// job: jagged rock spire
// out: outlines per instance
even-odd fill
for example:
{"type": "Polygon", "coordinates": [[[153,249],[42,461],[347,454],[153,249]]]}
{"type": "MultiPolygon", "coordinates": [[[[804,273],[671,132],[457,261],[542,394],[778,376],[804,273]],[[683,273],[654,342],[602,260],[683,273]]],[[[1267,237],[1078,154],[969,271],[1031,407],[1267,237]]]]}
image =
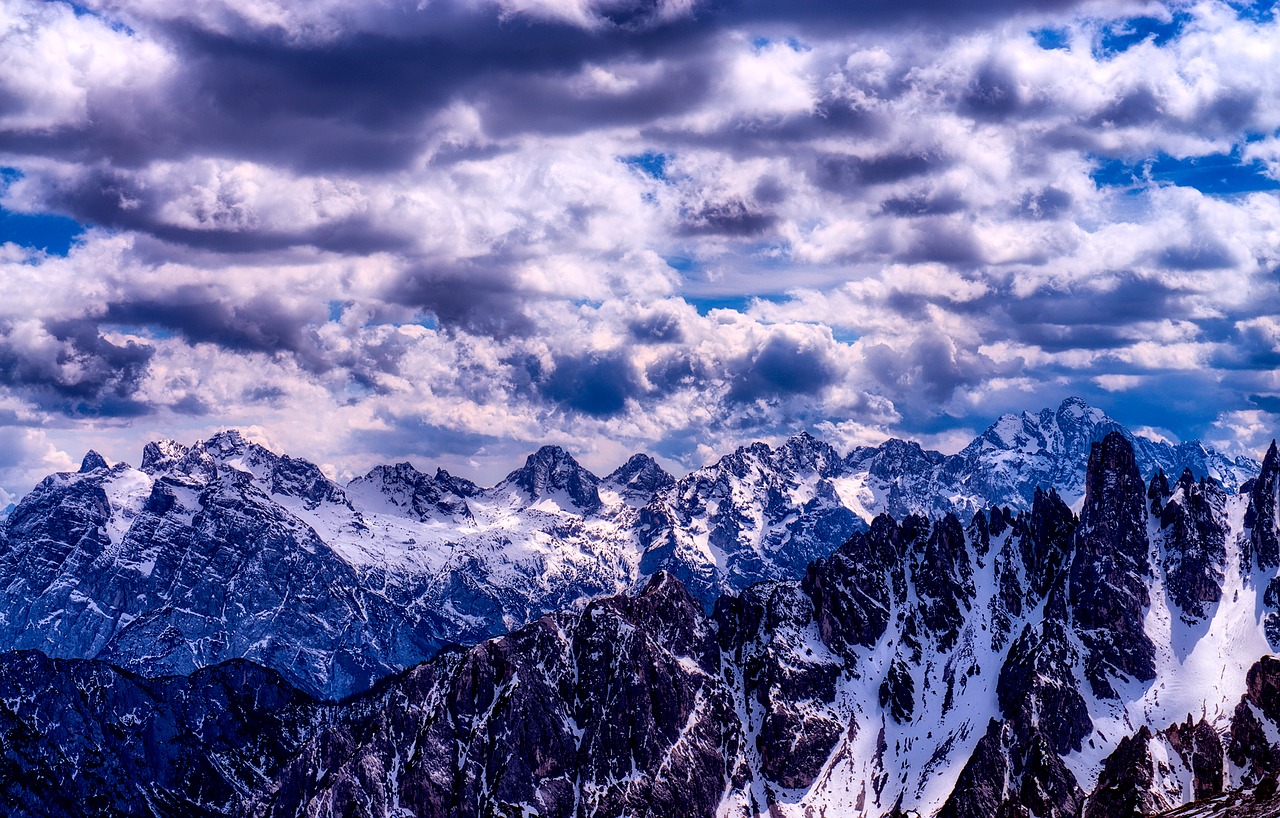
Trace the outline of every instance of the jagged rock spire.
{"type": "Polygon", "coordinates": [[[1280,567],[1280,533],[1277,518],[1278,492],[1280,494],[1280,453],[1277,449],[1277,444],[1274,438],[1264,458],[1259,475],[1253,484],[1244,522],[1249,531],[1251,561],[1260,570],[1268,570],[1280,567]]]}
{"type": "Polygon", "coordinates": [[[1103,440],[1092,445],[1088,462],[1084,504],[1075,537],[1075,552],[1070,572],[1069,601],[1086,650],[1086,673],[1097,695],[1108,697],[1116,696],[1108,677],[1116,675],[1143,680],[1155,678],[1154,646],[1143,627],[1144,612],[1150,604],[1146,496],[1146,487],[1138,469],[1132,444],[1119,432],[1109,432],[1103,440]]]}
{"type": "Polygon", "coordinates": [[[528,457],[524,467],[509,475],[505,481],[522,489],[534,504],[551,492],[564,491],[579,509],[590,510],[598,508],[601,504],[598,489],[600,479],[584,468],[567,452],[559,446],[547,445],[528,457]]]}
{"type": "Polygon", "coordinates": [[[104,458],[97,452],[91,449],[85,455],[79,468],[79,473],[84,474],[100,469],[104,469],[108,468],[108,464],[104,458]]]}

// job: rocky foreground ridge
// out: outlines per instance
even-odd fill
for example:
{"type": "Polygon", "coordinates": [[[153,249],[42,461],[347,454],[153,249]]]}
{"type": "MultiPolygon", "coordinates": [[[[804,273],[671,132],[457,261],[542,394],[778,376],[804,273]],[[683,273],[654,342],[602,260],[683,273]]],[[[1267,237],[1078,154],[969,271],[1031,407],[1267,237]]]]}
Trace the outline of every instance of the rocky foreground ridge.
{"type": "Polygon", "coordinates": [[[558,447],[543,447],[496,486],[485,488],[441,470],[425,473],[406,463],[381,466],[341,487],[310,462],[275,453],[230,431],[190,446],[165,441],[148,445],[137,468],[89,453],[78,473],[51,475],[0,521],[0,649],[35,649],[59,658],[100,659],[146,676],[184,674],[237,657],[271,667],[312,696],[336,698],[367,689],[377,680],[429,658],[448,644],[474,644],[560,610],[582,610],[588,601],[639,588],[661,570],[676,576],[709,611],[719,596],[768,580],[795,580],[881,514],[971,517],[992,505],[1030,513],[1040,488],[1056,487],[1064,504],[1078,503],[1085,492],[1085,465],[1091,444],[1114,430],[1132,441],[1141,474],[1214,476],[1229,497],[1259,466],[1248,459],[1229,459],[1195,442],[1174,445],[1131,435],[1100,411],[1072,398],[1055,410],[1004,416],[959,454],[946,456],[897,440],[845,454],[804,433],[776,448],[756,443],[676,480],[647,455],[637,455],[607,477],[596,477],[558,447]]]}
{"type": "Polygon", "coordinates": [[[323,703],[296,689],[280,673],[243,661],[216,664],[183,676],[148,680],[98,661],[54,660],[31,650],[0,655],[0,798],[11,815],[524,816],[1073,816],[1153,815],[1191,803],[1263,804],[1280,766],[1280,660],[1270,655],[1280,631],[1280,455],[1273,445],[1256,476],[1235,495],[1189,471],[1143,479],[1132,443],[1117,432],[1091,446],[1079,515],[1053,490],[1035,492],[1028,510],[989,509],[966,518],[880,515],[795,580],[759,583],[719,598],[710,614],[674,573],[658,570],[638,593],[596,600],[467,648],[453,648],[340,703],[323,703]]]}

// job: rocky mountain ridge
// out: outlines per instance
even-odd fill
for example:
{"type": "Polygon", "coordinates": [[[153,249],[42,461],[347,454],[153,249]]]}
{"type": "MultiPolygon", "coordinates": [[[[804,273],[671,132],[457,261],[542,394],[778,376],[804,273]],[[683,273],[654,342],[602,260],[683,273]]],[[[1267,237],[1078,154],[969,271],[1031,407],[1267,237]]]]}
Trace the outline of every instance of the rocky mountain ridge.
{"type": "MultiPolygon", "coordinates": [[[[365,689],[377,679],[421,661],[449,643],[475,643],[562,609],[582,609],[589,600],[634,589],[659,571],[669,571],[709,608],[724,591],[739,592],[763,580],[793,580],[881,513],[969,516],[990,504],[1029,510],[1039,485],[1083,494],[1083,453],[1095,438],[1119,427],[1101,412],[1071,399],[1054,411],[1003,417],[961,453],[948,457],[897,440],[846,455],[805,433],[775,447],[755,443],[676,480],[647,455],[637,455],[605,479],[595,476],[561,448],[545,446],[498,484],[487,489],[440,469],[429,475],[406,463],[378,467],[341,487],[309,462],[273,452],[230,431],[189,446],[168,440],[147,445],[138,469],[88,453],[78,473],[49,476],[0,523],[0,649],[34,648],[62,658],[100,658],[147,675],[182,673],[237,657],[262,662],[312,694],[335,698],[365,689]]],[[[1195,443],[1176,447],[1131,436],[1144,474],[1158,467],[1214,476],[1229,490],[1257,472],[1257,464],[1223,457],[1195,443]]]]}
{"type": "Polygon", "coordinates": [[[6,747],[3,802],[18,816],[70,815],[61,805],[84,796],[80,814],[105,815],[125,803],[144,815],[367,816],[809,816],[1150,816],[1200,800],[1206,810],[1243,786],[1254,804],[1280,770],[1280,663],[1267,640],[1277,571],[1269,546],[1280,534],[1276,503],[1280,456],[1273,445],[1257,478],[1238,496],[1192,474],[1141,476],[1133,445],[1117,433],[1091,446],[1079,517],[1054,490],[1035,492],[1029,510],[988,509],[967,519],[879,516],[794,581],[764,582],[721,597],[710,614],[673,574],[659,570],[638,593],[596,600],[470,647],[450,649],[352,699],[326,705],[296,691],[279,675],[238,661],[150,682],[99,662],[51,660],[32,652],[0,654],[0,742],[6,747]]]}

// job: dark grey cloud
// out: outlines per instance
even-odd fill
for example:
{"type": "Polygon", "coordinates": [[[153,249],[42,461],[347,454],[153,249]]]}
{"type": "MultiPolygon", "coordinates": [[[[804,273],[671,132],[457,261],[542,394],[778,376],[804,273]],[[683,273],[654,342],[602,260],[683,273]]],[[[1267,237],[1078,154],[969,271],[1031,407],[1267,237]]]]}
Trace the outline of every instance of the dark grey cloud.
{"type": "Polygon", "coordinates": [[[962,268],[971,268],[985,261],[983,250],[974,233],[972,224],[967,220],[949,217],[932,217],[918,220],[907,229],[907,240],[901,243],[907,248],[899,253],[901,259],[914,262],[940,262],[962,268]]]}
{"type": "Polygon", "coordinates": [[[627,399],[638,397],[643,390],[636,370],[625,350],[612,350],[605,352],[595,352],[557,357],[553,368],[540,385],[542,394],[569,409],[598,417],[605,417],[621,413],[625,408],[627,399]]]}
{"type": "Polygon", "coordinates": [[[309,303],[304,307],[288,306],[272,296],[259,295],[242,302],[206,287],[184,285],[153,297],[141,297],[109,304],[99,317],[101,323],[162,328],[178,334],[189,343],[211,343],[234,352],[291,353],[306,367],[314,371],[323,371],[328,366],[314,332],[315,327],[327,319],[320,305],[309,303]]]}
{"type": "Polygon", "coordinates": [[[869,0],[852,7],[838,0],[799,0],[782,5],[763,0],[747,0],[743,2],[724,4],[725,14],[730,20],[747,22],[784,21],[810,30],[847,31],[872,26],[902,26],[931,24],[962,31],[992,18],[1014,14],[1061,11],[1081,5],[1080,0],[987,0],[959,5],[941,0],[913,0],[906,2],[891,0],[869,0]]]}
{"type": "Polygon", "coordinates": [[[1030,113],[1032,106],[1031,101],[1025,98],[1014,70],[1007,66],[990,61],[981,66],[960,97],[958,109],[978,120],[1001,120],[1012,116],[1030,113]]]}
{"type": "Polygon", "coordinates": [[[1070,193],[1057,187],[1050,185],[1038,190],[1027,192],[1020,201],[1015,213],[1022,217],[1034,219],[1054,219],[1069,213],[1073,203],[1073,198],[1070,193]]]}
{"type": "Polygon", "coordinates": [[[867,186],[892,183],[937,172],[950,166],[952,160],[937,151],[913,151],[906,152],[892,152],[870,157],[830,154],[818,156],[815,178],[819,185],[834,192],[856,193],[867,186]]]}
{"type": "Polygon", "coordinates": [[[982,301],[993,317],[992,326],[996,334],[1056,352],[1072,349],[1091,350],[1106,349],[1127,345],[1134,341],[1134,323],[1185,318],[1193,308],[1186,300],[1189,292],[1159,279],[1124,273],[1111,287],[1078,286],[1072,289],[1044,289],[1020,298],[1005,292],[997,292],[982,301]]]}
{"type": "Polygon", "coordinates": [[[936,332],[923,335],[904,348],[894,348],[884,344],[873,345],[865,351],[868,370],[889,392],[899,409],[932,415],[961,388],[978,384],[1001,372],[1002,368],[985,355],[958,347],[950,338],[936,332]]]}
{"type": "Polygon", "coordinates": [[[887,215],[903,217],[909,217],[952,214],[966,209],[967,203],[960,193],[953,191],[918,191],[905,196],[890,197],[881,203],[880,210],[887,215]]]}
{"type": "Polygon", "coordinates": [[[675,343],[684,340],[685,333],[680,316],[673,312],[657,309],[631,319],[627,325],[633,339],[642,343],[675,343]]]}
{"type": "Polygon", "coordinates": [[[496,256],[461,263],[445,261],[419,264],[394,280],[383,290],[382,297],[391,303],[420,309],[437,317],[442,326],[502,338],[525,336],[534,331],[535,323],[525,308],[534,296],[518,287],[509,266],[510,258],[496,256]]]}
{"type": "Polygon", "coordinates": [[[810,338],[794,337],[785,333],[775,333],[756,349],[729,364],[730,400],[745,403],[757,400],[800,395],[815,395],[836,382],[839,376],[840,367],[829,346],[814,344],[810,338]]]}
{"type": "MultiPolygon", "coordinates": [[[[479,109],[486,133],[493,138],[504,139],[523,133],[551,135],[580,133],[590,128],[645,124],[660,118],[694,110],[707,100],[714,88],[713,66],[706,58],[692,59],[673,54],[649,66],[652,70],[641,71],[625,91],[568,89],[574,73],[582,65],[572,65],[560,71],[521,74],[504,72],[464,94],[479,109]]],[[[619,69],[626,73],[624,62],[619,69]]]]}
{"type": "Polygon", "coordinates": [[[1238,377],[1240,373],[1269,372],[1280,368],[1280,348],[1273,328],[1252,320],[1236,325],[1229,325],[1229,321],[1221,321],[1212,336],[1213,340],[1221,342],[1208,361],[1214,370],[1230,372],[1238,377]]]}
{"type": "Polygon", "coordinates": [[[739,199],[724,202],[704,205],[696,210],[684,214],[681,226],[682,232],[689,235],[719,235],[735,237],[747,237],[758,236],[770,230],[777,222],[777,216],[758,209],[739,199]]]}
{"type": "Polygon", "coordinates": [[[58,181],[47,188],[47,206],[80,222],[116,230],[134,231],[151,236],[165,243],[221,253],[240,255],[268,253],[296,247],[309,247],[343,254],[363,254],[381,251],[401,252],[412,245],[413,237],[396,233],[362,215],[347,217],[300,229],[276,228],[237,223],[234,217],[219,213],[207,214],[207,222],[199,228],[175,225],[166,218],[164,211],[173,190],[158,190],[133,174],[119,169],[95,167],[71,179],[58,181]]]}
{"type": "Polygon", "coordinates": [[[668,394],[683,388],[695,387],[700,384],[705,384],[712,376],[711,368],[703,361],[685,349],[676,349],[647,365],[645,372],[646,378],[659,394],[668,394]]]}
{"type": "Polygon", "coordinates": [[[1239,262],[1228,246],[1215,238],[1206,236],[1192,242],[1168,247],[1158,252],[1154,261],[1162,268],[1184,271],[1200,271],[1233,267],[1239,262]]]}
{"type": "Polygon", "coordinates": [[[1258,114],[1261,101],[1257,91],[1230,87],[1225,87],[1201,102],[1191,121],[1204,133],[1240,132],[1248,130],[1258,114]]]}
{"type": "Polygon", "coordinates": [[[12,323],[0,324],[0,385],[46,410],[75,417],[111,417],[134,416],[148,413],[153,409],[137,396],[155,350],[149,346],[132,341],[116,344],[102,336],[94,322],[72,319],[44,322],[41,328],[53,342],[30,341],[32,326],[16,327],[12,323]]]}
{"type": "Polygon", "coordinates": [[[1145,86],[1140,86],[1128,90],[1087,119],[1084,123],[1090,127],[1128,127],[1145,125],[1163,119],[1165,105],[1152,88],[1145,86]]]}
{"type": "Polygon", "coordinates": [[[487,77],[574,70],[588,60],[614,56],[626,38],[593,35],[564,25],[504,23],[492,14],[456,13],[441,13],[435,31],[378,34],[358,33],[317,44],[297,39],[284,32],[255,32],[238,37],[207,31],[182,22],[165,23],[157,33],[183,58],[182,66],[159,98],[95,100],[89,125],[46,133],[0,132],[0,147],[83,159],[104,158],[118,166],[135,167],[158,158],[177,158],[194,153],[231,155],[303,170],[340,169],[368,173],[403,167],[421,150],[423,118],[487,77]]]}

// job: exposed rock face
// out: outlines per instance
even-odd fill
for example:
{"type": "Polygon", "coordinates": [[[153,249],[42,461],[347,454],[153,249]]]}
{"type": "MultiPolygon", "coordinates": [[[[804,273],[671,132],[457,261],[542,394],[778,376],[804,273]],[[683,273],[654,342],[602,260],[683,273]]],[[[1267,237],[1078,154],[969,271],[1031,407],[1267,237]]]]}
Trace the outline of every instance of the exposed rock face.
{"type": "Polygon", "coordinates": [[[83,474],[92,472],[101,469],[107,469],[108,465],[104,458],[96,451],[90,450],[84,457],[78,472],[83,474]]]}
{"type": "Polygon", "coordinates": [[[1245,782],[1254,783],[1280,773],[1280,742],[1273,739],[1280,727],[1280,658],[1266,655],[1250,668],[1247,678],[1247,688],[1232,717],[1228,758],[1242,771],[1241,776],[1245,782]]]}
{"type": "Polygon", "coordinates": [[[1053,488],[1045,492],[1037,491],[1034,495],[1030,517],[1017,533],[1019,552],[1022,558],[1027,582],[1025,597],[1027,605],[1046,598],[1051,588],[1056,587],[1065,576],[1071,553],[1071,538],[1076,529],[1077,519],[1053,488]]]}
{"type": "Polygon", "coordinates": [[[935,525],[924,544],[920,560],[912,562],[912,578],[918,603],[919,627],[937,638],[940,648],[947,651],[954,646],[971,605],[974,593],[973,570],[964,533],[958,520],[952,515],[947,515],[935,525]]]}
{"type": "Polygon", "coordinates": [[[938,813],[938,818],[1029,818],[1036,815],[1045,818],[1075,818],[1079,815],[1084,795],[1072,774],[1044,740],[1034,731],[1024,738],[1008,725],[992,721],[960,775],[953,793],[938,813]]]}
{"type": "MultiPolygon", "coordinates": [[[[931,490],[921,493],[934,497],[970,497],[975,501],[968,510],[990,504],[1025,509],[1030,505],[1036,488],[1054,488],[1073,502],[1085,493],[1085,465],[1092,445],[1114,432],[1129,438],[1144,475],[1159,469],[1171,475],[1190,469],[1196,478],[1211,476],[1232,489],[1257,472],[1257,463],[1243,458],[1229,459],[1193,440],[1176,445],[1132,435],[1116,421],[1078,398],[1067,398],[1057,409],[1045,409],[1035,414],[1004,415],[959,453],[947,458],[931,490]]],[[[889,509],[899,516],[905,510],[889,509]]]]}
{"type": "Polygon", "coordinates": [[[1225,493],[1210,479],[1195,481],[1190,470],[1185,470],[1171,492],[1161,488],[1154,478],[1148,494],[1153,503],[1164,503],[1158,510],[1168,590],[1184,621],[1193,623],[1204,620],[1213,604],[1219,601],[1224,577],[1226,553],[1225,493]]]}
{"type": "Polygon", "coordinates": [[[1105,761],[1097,785],[1084,810],[1084,818],[1120,818],[1124,816],[1148,816],[1158,812],[1155,797],[1154,763],[1149,746],[1152,736],[1148,727],[1143,725],[1135,735],[1123,738],[1116,749],[1105,761]]]}
{"type": "Polygon", "coordinates": [[[1260,471],[1249,492],[1249,504],[1245,519],[1245,525],[1249,532],[1251,562],[1260,570],[1273,569],[1280,565],[1280,531],[1277,512],[1280,501],[1280,453],[1277,449],[1277,442],[1273,440],[1263,459],[1260,471]]]}
{"type": "Polygon", "coordinates": [[[1147,681],[1155,677],[1154,646],[1144,629],[1145,610],[1150,604],[1148,589],[1150,574],[1146,521],[1145,486],[1138,471],[1132,446],[1120,433],[1113,432],[1091,448],[1084,504],[1075,538],[1075,551],[1070,571],[1069,601],[1086,653],[1084,657],[1086,674],[1097,695],[1116,697],[1110,678],[1117,676],[1147,681]]]}
{"type": "MultiPolygon", "coordinates": [[[[399,667],[404,657],[421,658],[438,648],[439,640],[429,622],[412,622],[382,596],[365,591],[353,570],[319,540],[314,531],[283,510],[244,472],[197,460],[198,478],[177,471],[152,480],[119,465],[110,471],[94,470],[94,479],[49,478],[21,503],[6,523],[12,547],[0,555],[0,574],[9,579],[0,592],[0,644],[37,649],[55,657],[100,657],[148,675],[183,673],[240,656],[277,668],[294,683],[318,693],[362,688],[399,667]],[[121,504],[122,483],[137,496],[136,505],[121,504]],[[127,512],[127,528],[116,521],[127,512]]],[[[303,503],[330,501],[340,489],[318,482],[311,470],[285,458],[268,473],[278,492],[298,497],[303,503]]]]}
{"type": "MultiPolygon", "coordinates": [[[[1058,478],[1082,487],[1084,462],[1073,459],[1115,421],[1075,400],[1054,410],[996,422],[964,455],[947,457],[898,440],[845,456],[805,433],[774,447],[755,443],[676,481],[647,456],[636,455],[602,482],[557,446],[543,447],[496,487],[485,489],[440,470],[427,474],[406,463],[380,467],[340,488],[313,464],[268,450],[230,431],[188,447],[170,440],[147,444],[138,470],[88,454],[79,473],[52,477],[0,520],[0,648],[37,647],[63,657],[109,658],[144,673],[182,672],[239,655],[266,662],[316,695],[341,696],[362,689],[379,676],[428,658],[444,643],[474,643],[554,612],[634,588],[662,569],[679,577],[708,611],[724,591],[740,593],[759,580],[795,580],[887,509],[926,535],[895,558],[875,553],[845,603],[833,587],[829,602],[864,608],[844,625],[857,645],[882,637],[890,622],[861,592],[885,605],[887,587],[868,583],[883,573],[896,600],[920,585],[914,611],[901,608],[908,650],[949,649],[975,602],[970,576],[980,559],[1000,561],[1001,600],[990,625],[991,649],[1003,648],[1022,626],[1016,624],[1061,572],[1064,551],[1043,551],[1046,532],[1024,530],[1015,549],[1003,532],[1026,507],[1049,503],[1058,514],[1034,513],[1035,525],[1072,526],[1075,519],[1048,484],[1058,478]],[[924,511],[975,524],[973,541],[958,539],[954,520],[945,530],[906,521],[924,511]],[[1012,504],[1013,511],[990,512],[989,501],[1012,504]]],[[[1187,617],[1211,611],[1218,557],[1203,514],[1196,489],[1167,499],[1191,516],[1171,518],[1169,529],[1189,544],[1168,566],[1187,617]]],[[[1192,469],[1234,476],[1241,466],[1200,449],[1192,469]]],[[[1158,445],[1135,437],[1143,469],[1178,460],[1158,445]]],[[[1268,597],[1280,603],[1280,583],[1268,597]]]]}
{"type": "Polygon", "coordinates": [[[1261,470],[1249,493],[1249,503],[1244,520],[1249,539],[1245,562],[1265,575],[1266,588],[1264,598],[1267,609],[1264,616],[1267,637],[1273,648],[1280,650],[1280,578],[1273,576],[1280,563],[1280,454],[1274,439],[1264,458],[1261,470]]]}
{"type": "Polygon", "coordinates": [[[741,598],[723,597],[717,605],[715,619],[719,627],[721,645],[727,656],[728,682],[740,684],[746,707],[745,733],[755,733],[761,771],[768,780],[788,789],[811,785],[843,733],[857,730],[857,724],[844,725],[832,707],[842,666],[837,657],[817,650],[805,632],[813,626],[813,600],[793,584],[768,583],[752,587],[741,598]]]}
{"type": "Polygon", "coordinates": [[[35,651],[0,654],[0,807],[11,818],[144,815],[236,815],[245,793],[264,786],[300,748],[315,705],[273,672],[240,660],[181,677],[147,681],[98,662],[53,660],[35,651]]]}
{"type": "Polygon", "coordinates": [[[811,596],[823,642],[838,652],[851,656],[856,646],[869,647],[878,642],[886,630],[894,598],[905,595],[905,544],[898,523],[886,516],[875,518],[868,533],[857,533],[828,559],[820,559],[812,563],[803,580],[803,588],[811,596]]]}
{"type": "Polygon", "coordinates": [[[1223,743],[1216,730],[1203,719],[1193,723],[1189,717],[1184,723],[1176,724],[1162,732],[1161,737],[1177,754],[1182,763],[1191,773],[1192,791],[1196,800],[1213,797],[1223,791],[1225,770],[1223,743]]]}
{"type": "Polygon", "coordinates": [[[1085,698],[1077,687],[1072,669],[1080,664],[1068,632],[1061,622],[1048,619],[1038,627],[1028,624],[1010,649],[997,684],[997,694],[1002,713],[1018,735],[1028,739],[1033,733],[1041,734],[1060,755],[1079,750],[1083,739],[1093,728],[1085,698]]]}
{"type": "Polygon", "coordinates": [[[527,504],[533,505],[545,500],[558,501],[563,505],[566,498],[569,505],[587,513],[592,513],[600,508],[601,502],[598,491],[600,480],[580,465],[574,458],[558,446],[544,446],[528,457],[524,466],[508,475],[493,491],[500,494],[509,487],[520,490],[527,498],[527,504]]]}
{"type": "Polygon", "coordinates": [[[718,675],[719,649],[706,616],[678,582],[659,574],[639,597],[610,599],[590,605],[581,617],[549,618],[464,653],[452,653],[395,680],[357,702],[339,708],[331,722],[315,733],[303,753],[257,801],[252,814],[267,816],[343,814],[357,804],[366,815],[464,816],[537,814],[545,816],[714,815],[741,742],[729,695],[718,675]]]}
{"type": "Polygon", "coordinates": [[[1280,800],[1271,789],[1260,785],[1254,788],[1240,790],[1165,812],[1160,813],[1160,818],[1251,818],[1280,818],[1280,800]]]}
{"type": "Polygon", "coordinates": [[[460,524],[474,523],[475,519],[466,500],[480,491],[467,481],[457,480],[443,470],[438,470],[434,477],[419,472],[407,462],[390,466],[377,466],[366,475],[353,481],[348,488],[351,493],[377,500],[389,508],[422,522],[437,520],[451,521],[460,524]]]}
{"type": "Polygon", "coordinates": [[[866,526],[845,503],[836,486],[844,474],[840,455],[827,444],[802,433],[776,449],[760,443],[742,448],[709,467],[697,470],[656,495],[640,512],[637,534],[643,553],[640,564],[642,574],[665,569],[679,577],[696,596],[710,603],[725,589],[741,590],[758,581],[793,579],[803,574],[810,561],[827,555],[852,533],[866,526]]]}

